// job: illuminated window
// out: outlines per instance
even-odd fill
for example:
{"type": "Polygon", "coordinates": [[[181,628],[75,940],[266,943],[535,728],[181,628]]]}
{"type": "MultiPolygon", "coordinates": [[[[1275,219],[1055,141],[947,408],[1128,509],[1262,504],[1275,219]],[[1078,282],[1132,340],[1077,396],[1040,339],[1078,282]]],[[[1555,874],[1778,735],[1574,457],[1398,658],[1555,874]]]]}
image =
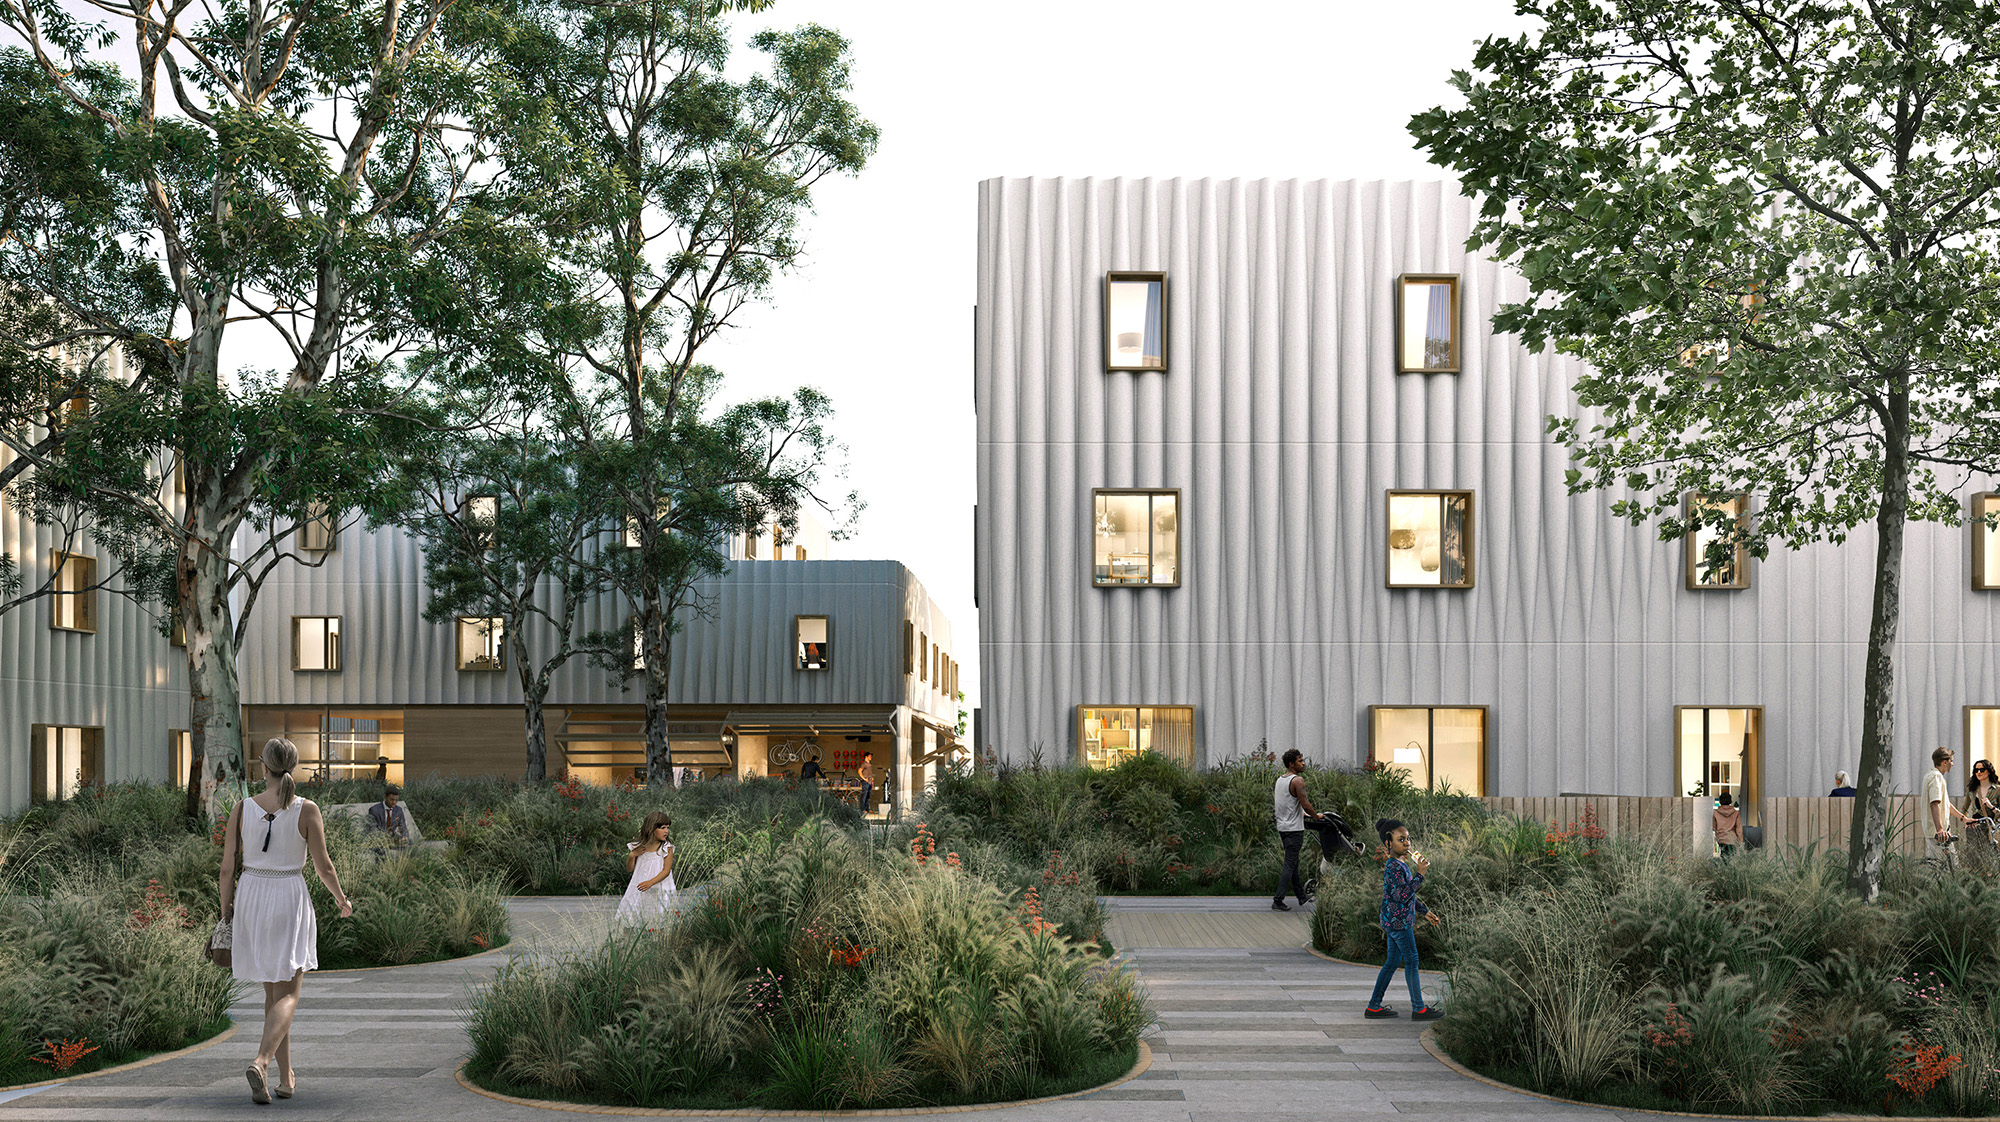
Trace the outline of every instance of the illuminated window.
{"type": "Polygon", "coordinates": [[[1708,798],[1712,803],[1728,792],[1750,826],[1759,824],[1758,800],[1761,796],[1761,773],[1762,707],[1728,707],[1675,706],[1675,727],[1677,796],[1708,798]]]}
{"type": "Polygon", "coordinates": [[[1080,764],[1092,768],[1110,767],[1144,752],[1153,752],[1191,769],[1194,765],[1194,708],[1190,706],[1078,706],[1076,719],[1080,764]]]}
{"type": "Polygon", "coordinates": [[[499,509],[499,497],[492,495],[475,495],[465,498],[461,508],[461,516],[465,524],[472,532],[475,540],[481,548],[490,549],[494,545],[499,509]]]}
{"type": "Polygon", "coordinates": [[[830,619],[825,616],[796,616],[795,623],[796,668],[800,670],[823,671],[830,668],[830,619]]]}
{"type": "MultiPolygon", "coordinates": [[[[260,744],[271,737],[282,736],[294,742],[299,752],[298,778],[319,777],[332,780],[358,780],[402,784],[405,776],[404,754],[405,726],[402,710],[280,709],[258,708],[249,710],[246,719],[246,743],[260,744]]],[[[260,782],[264,778],[260,761],[254,754],[246,761],[249,781],[260,782]]]]}
{"type": "MultiPolygon", "coordinates": [[[[1686,587],[1690,590],[1737,590],[1750,588],[1750,569],[1747,549],[1741,544],[1730,545],[1728,531],[1705,521],[1683,537],[1686,587]]],[[[1701,510],[1716,511],[1740,527],[1747,524],[1748,500],[1742,496],[1712,499],[1689,495],[1686,506],[1687,516],[1691,522],[1701,510]]]]}
{"type": "Polygon", "coordinates": [[[51,551],[51,569],[54,574],[50,600],[50,628],[55,629],[91,633],[97,631],[97,564],[94,557],[51,551]]]}
{"type": "Polygon", "coordinates": [[[103,781],[103,728],[97,727],[61,726],[36,724],[30,728],[30,800],[37,803],[66,800],[103,781]]]}
{"type": "Polygon", "coordinates": [[[1972,590],[2000,590],[2000,493],[1987,492],[1974,495],[1972,501],[1970,528],[1972,536],[1972,590]]]}
{"type": "Polygon", "coordinates": [[[1396,706],[1370,706],[1371,758],[1377,766],[1402,772],[1417,789],[1484,797],[1487,789],[1488,761],[1487,709],[1483,706],[1448,707],[1396,706]]]}
{"type": "Polygon", "coordinates": [[[929,648],[929,643],[927,633],[919,632],[915,655],[915,660],[918,667],[917,671],[920,682],[928,683],[929,668],[926,653],[929,648]]]}
{"type": "Polygon", "coordinates": [[[460,617],[456,618],[457,669],[464,671],[498,671],[505,668],[505,629],[503,617],[460,617]]]}
{"type": "Polygon", "coordinates": [[[1166,369],[1165,332],[1164,272],[1111,272],[1106,275],[1104,307],[1104,351],[1106,372],[1127,371],[1162,371],[1166,369]]]}
{"type": "Polygon", "coordinates": [[[1468,589],[1474,587],[1474,493],[1470,491],[1391,491],[1387,493],[1386,582],[1388,588],[1445,588],[1468,589]]]}
{"type": "Polygon", "coordinates": [[[1406,274],[1398,278],[1396,291],[1397,339],[1397,373],[1459,373],[1461,368],[1459,276],[1452,274],[1406,274]]]}
{"type": "Polygon", "coordinates": [[[1178,560],[1180,541],[1178,525],[1179,490],[1100,490],[1093,490],[1094,585],[1100,587],[1129,586],[1179,586],[1178,560]]]}
{"type": "Polygon", "coordinates": [[[337,523],[334,517],[327,513],[325,504],[315,503],[309,506],[306,519],[299,526],[297,532],[298,547],[305,552],[322,554],[334,550],[337,545],[337,523]]]}
{"type": "Polygon", "coordinates": [[[1969,776],[1973,761],[1986,760],[2000,767],[2000,707],[1966,706],[1965,711],[1965,748],[1962,758],[1968,761],[1963,767],[1969,776]]]}
{"type": "Polygon", "coordinates": [[[192,777],[193,765],[191,734],[188,730],[170,730],[168,783],[176,789],[186,789],[192,777]]]}
{"type": "Polygon", "coordinates": [[[293,670],[298,671],[338,671],[341,667],[341,617],[294,616],[292,622],[293,670]]]}

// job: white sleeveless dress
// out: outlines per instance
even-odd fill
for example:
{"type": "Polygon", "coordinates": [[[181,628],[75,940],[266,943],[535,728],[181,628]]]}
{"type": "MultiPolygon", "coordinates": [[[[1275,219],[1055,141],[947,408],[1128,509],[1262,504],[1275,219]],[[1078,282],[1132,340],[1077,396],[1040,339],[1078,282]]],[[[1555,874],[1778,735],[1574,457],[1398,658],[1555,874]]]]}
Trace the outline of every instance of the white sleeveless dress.
{"type": "Polygon", "coordinates": [[[300,815],[308,800],[296,797],[282,810],[271,816],[253,800],[244,800],[239,841],[245,864],[235,892],[232,943],[232,972],[236,979],[255,982],[288,982],[301,970],[317,970],[317,921],[302,872],[306,859],[306,844],[299,827],[300,815]]]}
{"type": "MultiPolygon", "coordinates": [[[[677,888],[671,874],[650,889],[640,890],[638,885],[659,875],[665,863],[663,853],[671,853],[673,846],[669,844],[654,852],[640,854],[635,863],[627,889],[617,909],[616,918],[618,923],[631,926],[660,927],[669,913],[677,888]]],[[[636,848],[637,843],[628,843],[628,847],[636,848]]]]}

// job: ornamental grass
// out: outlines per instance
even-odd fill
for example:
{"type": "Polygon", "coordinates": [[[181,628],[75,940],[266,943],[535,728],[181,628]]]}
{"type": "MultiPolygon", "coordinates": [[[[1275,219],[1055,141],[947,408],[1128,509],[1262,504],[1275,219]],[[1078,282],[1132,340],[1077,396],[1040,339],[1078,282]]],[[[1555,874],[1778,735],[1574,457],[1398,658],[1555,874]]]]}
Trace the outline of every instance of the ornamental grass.
{"type": "Polygon", "coordinates": [[[469,1014],[470,1076],[491,1089],[542,1098],[698,1109],[750,1105],[804,1109],[941,1105],[1035,1097],[1104,1083],[1128,1070],[1152,1011],[1133,974],[1112,966],[943,848],[871,845],[823,821],[811,821],[789,836],[758,835],[714,875],[703,898],[658,930],[625,931],[566,953],[513,962],[474,996],[469,1014]]]}
{"type": "MultiPolygon", "coordinates": [[[[1884,1113],[1983,1116],[2000,1113],[2000,883],[1975,871],[1946,875],[1891,854],[1879,900],[1865,904],[1845,888],[1845,855],[1814,850],[1742,853],[1730,860],[1673,858],[1646,844],[1501,818],[1430,833],[1418,843],[1434,864],[1420,895],[1446,922],[1418,928],[1425,965],[1449,972],[1436,1040],[1453,1058],[1491,1076],[1533,1090],[1615,1106],[1746,1114],[1884,1113]]],[[[1321,890],[1313,927],[1316,945],[1343,958],[1379,954],[1380,864],[1362,859],[1321,890]]]]}

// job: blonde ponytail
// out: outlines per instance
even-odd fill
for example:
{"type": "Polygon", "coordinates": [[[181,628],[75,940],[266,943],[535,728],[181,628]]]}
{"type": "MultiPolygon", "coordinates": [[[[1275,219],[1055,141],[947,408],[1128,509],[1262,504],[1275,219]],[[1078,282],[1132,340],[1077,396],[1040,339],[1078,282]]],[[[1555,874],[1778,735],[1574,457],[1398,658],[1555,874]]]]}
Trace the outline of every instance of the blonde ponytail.
{"type": "Polygon", "coordinates": [[[267,741],[262,751],[262,761],[265,772],[267,789],[277,791],[281,810],[288,806],[295,796],[296,783],[293,773],[297,767],[299,755],[296,745],[287,738],[275,737],[267,741]]]}

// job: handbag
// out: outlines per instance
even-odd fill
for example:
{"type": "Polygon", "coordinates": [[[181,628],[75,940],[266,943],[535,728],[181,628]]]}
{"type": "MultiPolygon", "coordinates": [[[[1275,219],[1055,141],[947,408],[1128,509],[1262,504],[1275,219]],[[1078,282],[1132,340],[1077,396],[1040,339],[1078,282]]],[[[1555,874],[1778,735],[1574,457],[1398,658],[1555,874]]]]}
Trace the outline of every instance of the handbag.
{"type": "Polygon", "coordinates": [[[220,919],[216,924],[210,935],[204,951],[204,956],[213,964],[224,969],[231,969],[233,965],[232,948],[233,937],[232,922],[228,919],[220,919]]]}
{"type": "MultiPolygon", "coordinates": [[[[211,932],[203,951],[203,956],[214,965],[226,970],[233,968],[233,903],[228,913],[219,918],[211,932]]],[[[240,877],[244,857],[240,844],[236,848],[236,860],[232,877],[240,877]]],[[[232,812],[228,828],[233,831],[237,830],[241,808],[240,802],[232,812]]]]}

